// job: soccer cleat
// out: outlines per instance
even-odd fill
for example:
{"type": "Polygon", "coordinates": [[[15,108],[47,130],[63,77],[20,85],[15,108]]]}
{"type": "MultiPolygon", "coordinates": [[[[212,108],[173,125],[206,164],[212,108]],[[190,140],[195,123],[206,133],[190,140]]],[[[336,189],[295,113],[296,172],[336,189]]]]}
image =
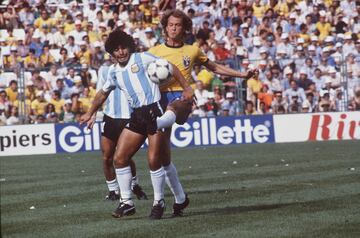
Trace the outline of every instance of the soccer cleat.
{"type": "Polygon", "coordinates": [[[135,207],[134,205],[130,205],[123,202],[120,202],[118,207],[116,209],[112,214],[113,217],[116,218],[120,218],[124,216],[129,216],[135,214],[135,207]]]}
{"type": "Polygon", "coordinates": [[[185,194],[185,200],[184,202],[180,204],[174,203],[173,208],[173,212],[172,217],[179,217],[183,216],[183,210],[189,205],[189,201],[190,202],[187,194],[185,194]]]}
{"type": "Polygon", "coordinates": [[[161,219],[165,210],[165,203],[164,199],[160,199],[162,200],[159,200],[157,204],[153,206],[149,217],[151,219],[161,219]]]}
{"type": "Polygon", "coordinates": [[[115,201],[120,199],[120,195],[115,193],[115,191],[110,191],[108,195],[107,194],[105,198],[106,200],[115,201]]]}
{"type": "Polygon", "coordinates": [[[148,200],[148,198],[146,194],[138,184],[137,184],[132,188],[132,192],[136,195],[137,199],[142,200],[148,200]]]}

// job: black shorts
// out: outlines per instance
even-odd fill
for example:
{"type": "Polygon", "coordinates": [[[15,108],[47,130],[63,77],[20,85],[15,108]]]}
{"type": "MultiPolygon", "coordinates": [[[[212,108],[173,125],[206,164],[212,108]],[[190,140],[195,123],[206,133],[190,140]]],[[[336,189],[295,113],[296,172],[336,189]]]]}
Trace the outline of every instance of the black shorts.
{"type": "Polygon", "coordinates": [[[134,110],[131,115],[130,123],[126,125],[126,128],[136,133],[146,136],[149,134],[152,135],[156,133],[157,129],[157,123],[156,118],[162,116],[164,112],[164,108],[161,107],[159,102],[157,102],[152,104],[138,108],[134,109],[134,110]]]}
{"type": "Polygon", "coordinates": [[[130,119],[115,119],[108,116],[104,114],[103,121],[102,131],[101,135],[111,140],[116,143],[122,131],[126,125],[127,124],[128,124],[130,119]]]}

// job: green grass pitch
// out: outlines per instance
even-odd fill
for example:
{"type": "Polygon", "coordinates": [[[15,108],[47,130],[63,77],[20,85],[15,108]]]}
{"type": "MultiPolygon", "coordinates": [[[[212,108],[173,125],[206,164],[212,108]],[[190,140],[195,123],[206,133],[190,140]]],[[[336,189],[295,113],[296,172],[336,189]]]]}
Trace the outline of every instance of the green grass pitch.
{"type": "MultiPolygon", "coordinates": [[[[100,152],[16,157],[0,157],[1,173],[1,237],[186,237],[342,237],[360,237],[360,141],[344,141],[342,142],[327,142],[225,146],[221,147],[200,147],[173,150],[173,159],[184,187],[189,196],[191,202],[183,218],[170,218],[173,201],[170,191],[166,188],[167,209],[163,220],[153,221],[148,219],[152,201],[135,201],[137,210],[135,215],[121,219],[111,218],[111,212],[117,207],[117,202],[104,201],[106,186],[103,178],[100,152]]],[[[152,190],[144,150],[141,150],[135,157],[141,185],[151,198],[152,190]]]]}

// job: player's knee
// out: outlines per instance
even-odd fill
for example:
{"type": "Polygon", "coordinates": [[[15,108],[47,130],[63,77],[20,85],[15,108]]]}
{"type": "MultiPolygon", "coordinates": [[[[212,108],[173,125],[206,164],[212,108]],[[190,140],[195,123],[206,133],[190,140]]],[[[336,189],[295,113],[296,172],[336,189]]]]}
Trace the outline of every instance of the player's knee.
{"type": "Polygon", "coordinates": [[[103,156],[103,163],[107,165],[108,166],[112,166],[113,164],[113,157],[111,156],[103,156]]]}
{"type": "Polygon", "coordinates": [[[108,161],[112,162],[113,160],[113,154],[108,153],[104,153],[103,156],[103,161],[108,161]]]}
{"type": "Polygon", "coordinates": [[[129,156],[121,154],[118,154],[114,156],[113,160],[113,164],[115,168],[121,168],[129,166],[129,162],[131,158],[129,156]]]}
{"type": "Polygon", "coordinates": [[[158,153],[148,153],[148,160],[149,168],[154,171],[155,170],[159,169],[162,165],[162,161],[161,163],[160,157],[158,153]]]}
{"type": "Polygon", "coordinates": [[[173,102],[167,107],[171,110],[175,112],[176,116],[176,123],[181,125],[185,123],[187,120],[192,110],[192,103],[191,101],[187,101],[177,100],[173,102]]]}

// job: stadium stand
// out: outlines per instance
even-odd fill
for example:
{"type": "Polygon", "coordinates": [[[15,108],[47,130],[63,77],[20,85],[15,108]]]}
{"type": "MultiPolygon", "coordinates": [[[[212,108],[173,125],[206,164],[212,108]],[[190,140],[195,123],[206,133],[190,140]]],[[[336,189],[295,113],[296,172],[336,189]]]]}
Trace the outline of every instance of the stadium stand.
{"type": "Polygon", "coordinates": [[[202,117],[206,116],[281,113],[298,113],[360,110],[360,26],[359,22],[360,6],[359,2],[354,0],[308,0],[304,1],[294,0],[210,0],[153,1],[145,0],[121,1],[117,0],[103,1],[85,0],[81,1],[53,0],[43,1],[34,0],[24,1],[9,0],[1,2],[0,11],[0,70],[0,125],[24,123],[63,122],[76,121],[94,98],[98,73],[102,64],[112,62],[104,50],[104,43],[109,32],[117,26],[132,35],[136,40],[138,51],[144,51],[153,46],[163,42],[160,20],[164,10],[176,7],[187,13],[193,19],[193,31],[186,34],[186,43],[199,45],[210,59],[241,71],[254,68],[258,69],[256,74],[248,80],[229,78],[217,75],[197,64],[193,69],[194,87],[201,98],[195,106],[193,116],[202,117]]]}

